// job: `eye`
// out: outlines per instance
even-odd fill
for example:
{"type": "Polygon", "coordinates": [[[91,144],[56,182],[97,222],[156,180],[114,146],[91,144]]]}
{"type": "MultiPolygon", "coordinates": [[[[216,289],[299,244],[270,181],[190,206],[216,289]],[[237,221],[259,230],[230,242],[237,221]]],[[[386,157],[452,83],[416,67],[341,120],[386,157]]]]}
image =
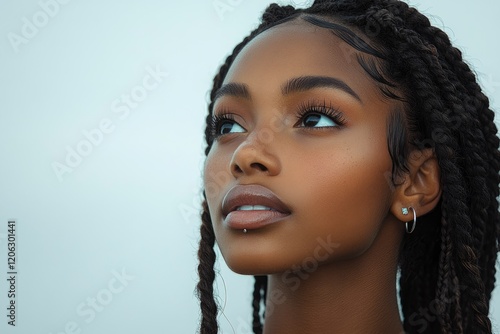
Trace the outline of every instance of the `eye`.
{"type": "Polygon", "coordinates": [[[301,124],[305,127],[333,127],[338,125],[330,118],[324,115],[317,113],[311,113],[307,115],[306,115],[302,118],[302,122],[301,124]]]}
{"type": "Polygon", "coordinates": [[[330,106],[327,106],[325,101],[321,104],[313,103],[309,103],[301,105],[298,117],[297,127],[310,128],[328,128],[339,127],[345,124],[345,120],[342,113],[330,106]]]}
{"type": "Polygon", "coordinates": [[[234,119],[234,115],[227,113],[219,115],[214,115],[212,121],[212,135],[216,138],[220,136],[232,133],[241,133],[247,131],[243,127],[238,124],[234,119]]]}
{"type": "Polygon", "coordinates": [[[237,133],[246,131],[238,124],[238,123],[230,121],[224,121],[220,126],[217,132],[218,134],[222,135],[230,133],[237,133]]]}

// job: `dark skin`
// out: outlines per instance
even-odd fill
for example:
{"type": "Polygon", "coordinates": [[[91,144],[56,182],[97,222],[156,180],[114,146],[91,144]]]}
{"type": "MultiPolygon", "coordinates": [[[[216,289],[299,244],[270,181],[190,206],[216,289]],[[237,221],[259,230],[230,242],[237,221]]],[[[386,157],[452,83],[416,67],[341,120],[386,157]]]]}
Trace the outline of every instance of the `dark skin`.
{"type": "Polygon", "coordinates": [[[244,84],[248,94],[229,94],[219,97],[214,104],[214,115],[230,113],[233,119],[225,121],[224,134],[216,139],[206,160],[204,183],[216,239],[226,263],[233,271],[243,274],[269,275],[268,295],[264,333],[403,333],[395,290],[398,251],[405,228],[404,222],[412,220],[412,213],[403,216],[400,208],[412,206],[420,216],[433,209],[439,201],[440,192],[438,164],[431,151],[413,151],[409,161],[410,170],[395,188],[390,181],[392,163],[387,146],[387,119],[390,113],[403,109],[399,102],[387,99],[356,61],[355,51],[325,29],[318,28],[298,19],[265,31],[248,44],[234,61],[223,83],[244,84]],[[243,233],[225,224],[221,207],[224,196],[234,185],[258,184],[270,189],[290,208],[291,214],[277,223],[243,233]],[[291,79],[305,76],[334,78],[338,84],[318,86],[298,91],[284,92],[282,87],[291,79]]]}

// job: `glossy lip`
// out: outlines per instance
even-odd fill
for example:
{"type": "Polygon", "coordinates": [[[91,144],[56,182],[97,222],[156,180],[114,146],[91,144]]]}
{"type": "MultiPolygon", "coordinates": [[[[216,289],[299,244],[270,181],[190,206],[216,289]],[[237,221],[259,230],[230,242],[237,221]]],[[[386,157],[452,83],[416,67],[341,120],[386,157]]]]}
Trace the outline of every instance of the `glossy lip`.
{"type": "Polygon", "coordinates": [[[236,229],[248,229],[246,230],[257,229],[275,223],[290,215],[292,211],[269,189],[260,185],[252,184],[254,185],[237,185],[229,190],[222,202],[222,212],[225,224],[230,227],[236,229]],[[244,205],[262,205],[270,208],[272,210],[258,210],[238,211],[235,209],[244,205]]]}

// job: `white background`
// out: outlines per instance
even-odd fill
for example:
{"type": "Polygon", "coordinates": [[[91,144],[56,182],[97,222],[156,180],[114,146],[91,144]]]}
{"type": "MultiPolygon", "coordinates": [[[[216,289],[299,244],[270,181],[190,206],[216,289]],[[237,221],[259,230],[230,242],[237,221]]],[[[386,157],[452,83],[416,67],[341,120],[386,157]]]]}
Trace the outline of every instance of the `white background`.
{"type": "MultiPolygon", "coordinates": [[[[199,307],[195,295],[201,168],[203,161],[203,132],[207,98],[213,76],[228,53],[258,22],[259,16],[270,0],[220,0],[229,6],[227,11],[218,14],[213,0],[165,1],[74,0],[62,5],[44,23],[40,4],[37,0],[13,1],[3,0],[0,5],[0,228],[0,333],[78,333],[70,328],[77,325],[82,333],[195,333],[199,319],[199,307]],[[17,327],[7,326],[6,242],[7,222],[10,217],[18,220],[18,238],[17,327]],[[84,132],[96,129],[105,118],[110,120],[113,129],[90,147],[82,147],[88,154],[59,180],[53,168],[53,162],[65,163],[69,150],[77,149],[85,139],[84,132]],[[112,103],[123,106],[122,95],[139,89],[150,68],[169,73],[127,116],[113,112],[112,103]],[[9,40],[14,34],[21,36],[26,20],[44,25],[15,48],[9,40]],[[80,306],[89,311],[88,299],[98,297],[107,302],[94,317],[76,312],[80,306]],[[123,270],[132,278],[124,286],[113,278],[123,270]]],[[[497,64],[500,47],[498,41],[500,3],[493,0],[476,2],[419,0],[411,3],[432,17],[432,21],[447,32],[475,69],[496,110],[500,110],[500,68],[497,64]]],[[[226,305],[220,324],[224,333],[248,333],[249,329],[252,279],[234,274],[221,262],[217,287],[221,303],[226,305]]],[[[496,289],[491,310],[496,328],[500,329],[500,293],[496,289]]]]}

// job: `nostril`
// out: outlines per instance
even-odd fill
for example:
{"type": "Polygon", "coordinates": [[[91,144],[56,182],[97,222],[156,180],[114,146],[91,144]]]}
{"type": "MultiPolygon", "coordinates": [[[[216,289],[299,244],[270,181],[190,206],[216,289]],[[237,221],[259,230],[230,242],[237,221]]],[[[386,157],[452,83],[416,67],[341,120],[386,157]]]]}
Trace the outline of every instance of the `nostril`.
{"type": "Polygon", "coordinates": [[[243,173],[243,171],[239,166],[235,164],[233,167],[234,171],[237,173],[243,173]]]}
{"type": "Polygon", "coordinates": [[[234,173],[240,174],[245,173],[251,173],[251,170],[257,170],[262,172],[266,172],[269,170],[268,169],[264,164],[256,162],[257,163],[251,163],[247,166],[250,168],[241,167],[237,164],[234,164],[232,168],[234,173]]]}
{"type": "Polygon", "coordinates": [[[267,171],[267,166],[266,168],[263,164],[259,163],[252,163],[250,166],[253,168],[259,169],[261,171],[267,171]]]}

